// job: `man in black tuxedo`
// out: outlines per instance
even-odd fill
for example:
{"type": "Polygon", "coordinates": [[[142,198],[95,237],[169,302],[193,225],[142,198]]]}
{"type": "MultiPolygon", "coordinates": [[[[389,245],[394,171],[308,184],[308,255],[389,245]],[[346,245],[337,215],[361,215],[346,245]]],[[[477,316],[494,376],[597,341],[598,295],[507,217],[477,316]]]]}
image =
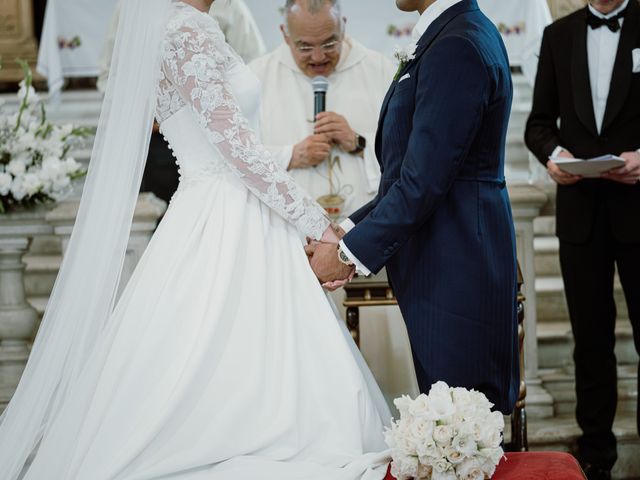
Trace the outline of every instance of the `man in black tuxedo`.
{"type": "Polygon", "coordinates": [[[575,344],[574,356],[576,373],[577,419],[583,433],[578,442],[578,453],[589,479],[610,478],[610,471],[617,459],[616,440],[612,432],[617,400],[616,358],[614,352],[616,311],[613,293],[614,271],[617,266],[634,332],[635,348],[640,351],[640,183],[640,8],[639,0],[591,0],[587,7],[557,21],[544,30],[531,114],[528,120],[525,134],[527,146],[547,168],[549,174],[557,184],[557,232],[560,242],[560,260],[575,344]],[[620,155],[626,162],[625,167],[605,173],[599,178],[582,178],[564,171],[549,157],[590,158],[606,154],[620,155]]]}

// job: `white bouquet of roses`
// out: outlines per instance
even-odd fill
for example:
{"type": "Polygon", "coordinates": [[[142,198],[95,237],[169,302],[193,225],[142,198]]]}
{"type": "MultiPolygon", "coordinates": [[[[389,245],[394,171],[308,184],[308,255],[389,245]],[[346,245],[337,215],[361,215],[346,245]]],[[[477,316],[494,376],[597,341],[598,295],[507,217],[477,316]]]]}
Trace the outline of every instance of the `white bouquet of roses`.
{"type": "Polygon", "coordinates": [[[407,396],[396,399],[394,403],[400,412],[400,416],[385,433],[385,439],[391,450],[392,459],[391,474],[399,480],[418,479],[449,480],[464,479],[481,480],[491,477],[504,454],[501,446],[504,421],[501,412],[491,412],[492,405],[483,393],[462,388],[452,388],[442,381],[432,385],[429,395],[421,394],[414,400],[407,396]]]}
{"type": "Polygon", "coordinates": [[[25,79],[21,82],[18,93],[19,105],[18,111],[12,112],[0,111],[0,213],[19,208],[28,208],[40,204],[59,200],[71,190],[71,181],[87,173],[76,160],[68,155],[71,149],[82,142],[90,133],[89,129],[75,127],[71,125],[55,125],[47,120],[44,106],[33,86],[31,71],[24,62],[20,62],[25,72],[25,79]]]}

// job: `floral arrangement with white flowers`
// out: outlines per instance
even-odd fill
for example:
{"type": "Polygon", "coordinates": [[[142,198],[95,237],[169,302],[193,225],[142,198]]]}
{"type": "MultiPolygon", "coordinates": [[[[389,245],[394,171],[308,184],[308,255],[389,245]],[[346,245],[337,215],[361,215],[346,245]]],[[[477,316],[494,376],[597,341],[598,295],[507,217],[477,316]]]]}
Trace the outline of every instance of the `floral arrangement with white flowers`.
{"type": "Polygon", "coordinates": [[[444,480],[455,480],[459,479],[480,480],[491,478],[504,453],[501,447],[504,419],[501,413],[490,411],[493,406],[482,392],[460,388],[453,388],[441,381],[432,386],[428,395],[421,394],[415,400],[405,395],[393,401],[400,412],[400,419],[393,422],[384,434],[391,451],[392,460],[391,473],[397,480],[421,479],[444,480]]]}
{"type": "Polygon", "coordinates": [[[78,145],[91,133],[89,129],[75,127],[71,125],[56,125],[47,120],[45,108],[32,84],[32,75],[27,63],[19,61],[26,75],[18,90],[19,107],[17,111],[0,111],[0,213],[8,212],[12,210],[30,208],[43,203],[58,201],[71,191],[71,181],[84,175],[86,171],[69,153],[72,148],[78,145]]]}

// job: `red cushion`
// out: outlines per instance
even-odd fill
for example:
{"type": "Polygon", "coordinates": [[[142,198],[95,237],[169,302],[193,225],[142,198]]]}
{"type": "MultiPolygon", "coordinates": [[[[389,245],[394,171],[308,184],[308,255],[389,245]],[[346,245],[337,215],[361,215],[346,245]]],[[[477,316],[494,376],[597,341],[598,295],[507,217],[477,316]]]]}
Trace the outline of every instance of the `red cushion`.
{"type": "MultiPolygon", "coordinates": [[[[519,452],[517,453],[506,453],[506,458],[504,458],[498,466],[492,480],[584,480],[585,477],[578,463],[573,456],[566,453],[554,452],[519,452]]],[[[385,480],[395,480],[391,474],[390,467],[385,480]]]]}

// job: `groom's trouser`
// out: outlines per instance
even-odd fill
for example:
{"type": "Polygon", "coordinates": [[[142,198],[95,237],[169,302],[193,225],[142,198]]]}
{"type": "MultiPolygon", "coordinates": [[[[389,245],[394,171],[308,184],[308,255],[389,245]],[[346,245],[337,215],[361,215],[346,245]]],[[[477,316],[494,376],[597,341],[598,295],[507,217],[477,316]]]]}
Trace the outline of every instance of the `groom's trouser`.
{"type": "Polygon", "coordinates": [[[640,351],[640,243],[624,243],[617,241],[612,232],[606,207],[602,204],[596,211],[592,235],[586,243],[577,244],[560,241],[560,261],[575,344],[574,355],[577,399],[576,418],[583,433],[578,442],[580,461],[611,470],[617,458],[616,441],[612,428],[617,402],[617,360],[614,352],[615,340],[616,307],[614,300],[614,272],[617,265],[633,330],[636,351],[640,351]]]}

